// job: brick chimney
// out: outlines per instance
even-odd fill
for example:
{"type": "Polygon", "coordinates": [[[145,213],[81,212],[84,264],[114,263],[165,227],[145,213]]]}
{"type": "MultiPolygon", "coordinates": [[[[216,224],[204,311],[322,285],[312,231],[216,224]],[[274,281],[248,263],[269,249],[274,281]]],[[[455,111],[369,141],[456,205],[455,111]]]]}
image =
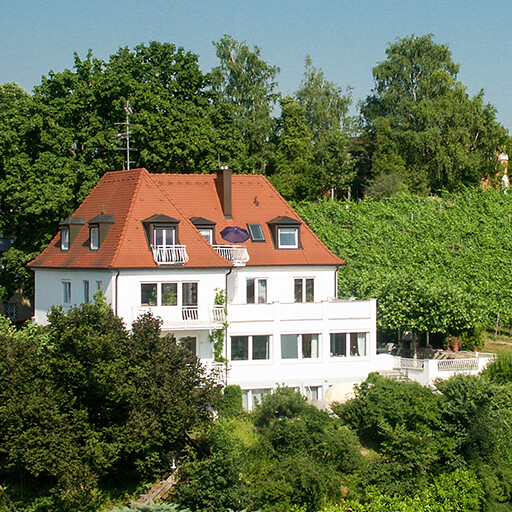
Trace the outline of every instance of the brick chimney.
{"type": "Polygon", "coordinates": [[[225,166],[221,166],[217,172],[216,183],[217,192],[219,197],[224,215],[225,218],[232,218],[232,170],[225,166]]]}

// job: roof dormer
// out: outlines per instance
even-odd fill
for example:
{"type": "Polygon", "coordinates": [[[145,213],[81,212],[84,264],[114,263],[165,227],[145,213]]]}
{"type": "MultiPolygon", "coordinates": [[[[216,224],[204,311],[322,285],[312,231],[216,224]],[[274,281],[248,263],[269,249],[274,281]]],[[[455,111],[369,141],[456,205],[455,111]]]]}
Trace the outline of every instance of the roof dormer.
{"type": "Polygon", "coordinates": [[[158,214],[142,221],[150,249],[152,250],[155,262],[160,265],[184,264],[189,260],[185,245],[179,245],[179,234],[178,230],[179,220],[162,214],[158,214]]]}
{"type": "Polygon", "coordinates": [[[300,231],[301,221],[285,216],[280,216],[268,222],[269,229],[271,234],[274,245],[276,249],[297,249],[301,248],[300,231]]]}
{"type": "Polygon", "coordinates": [[[201,234],[211,245],[215,245],[215,229],[216,223],[207,219],[200,217],[194,217],[190,219],[191,221],[201,234]]]}
{"type": "Polygon", "coordinates": [[[83,217],[70,217],[60,223],[59,226],[61,238],[60,243],[60,247],[61,251],[68,251],[78,235],[83,226],[85,222],[83,217]]]}
{"type": "Polygon", "coordinates": [[[89,230],[89,249],[92,251],[96,251],[100,248],[108,234],[111,228],[114,223],[114,217],[111,215],[100,214],[95,217],[88,222],[89,230]]]}

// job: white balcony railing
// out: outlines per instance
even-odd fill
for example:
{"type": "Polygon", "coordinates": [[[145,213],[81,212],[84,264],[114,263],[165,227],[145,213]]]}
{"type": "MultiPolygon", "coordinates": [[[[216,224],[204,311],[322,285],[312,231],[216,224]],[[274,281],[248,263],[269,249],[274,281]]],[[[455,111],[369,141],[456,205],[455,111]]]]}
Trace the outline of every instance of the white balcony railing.
{"type": "Polygon", "coordinates": [[[210,310],[210,320],[214,323],[224,323],[226,320],[226,316],[225,307],[223,306],[213,306],[210,310]]]}
{"type": "Polygon", "coordinates": [[[236,266],[242,266],[246,264],[249,260],[249,255],[246,247],[244,246],[215,245],[213,245],[214,248],[222,257],[231,262],[236,266]]]}
{"type": "Polygon", "coordinates": [[[187,321],[197,321],[199,318],[198,311],[198,307],[196,306],[183,306],[182,309],[182,320],[187,321]]]}
{"type": "Polygon", "coordinates": [[[186,249],[186,245],[159,246],[151,246],[155,262],[159,265],[171,265],[182,264],[186,263],[189,259],[186,249]]]}

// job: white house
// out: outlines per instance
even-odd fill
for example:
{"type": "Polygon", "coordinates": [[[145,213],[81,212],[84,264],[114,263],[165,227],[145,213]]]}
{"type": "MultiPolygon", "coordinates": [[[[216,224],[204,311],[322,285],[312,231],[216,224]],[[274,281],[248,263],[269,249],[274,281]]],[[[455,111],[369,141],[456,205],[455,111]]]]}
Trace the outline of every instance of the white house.
{"type": "Polygon", "coordinates": [[[376,301],[337,300],[337,271],[344,262],[330,252],[262,175],[233,175],[229,169],[222,169],[215,175],[151,175],[144,168],[107,173],[72,216],[60,224],[60,231],[43,253],[29,264],[35,273],[35,315],[37,323],[45,323],[47,310],[55,304],[71,307],[90,300],[96,290],[101,289],[114,311],[129,326],[142,313],[149,310],[163,320],[163,332],[172,334],[208,365],[214,366],[210,334],[228,324],[223,356],[227,359],[227,382],[240,385],[244,392],[245,406],[250,408],[256,398],[279,386],[295,387],[311,399],[322,399],[331,386],[340,382],[360,382],[372,371],[391,369],[391,360],[376,354],[376,301]],[[215,304],[223,291],[227,297],[226,317],[224,307],[215,304]]]}

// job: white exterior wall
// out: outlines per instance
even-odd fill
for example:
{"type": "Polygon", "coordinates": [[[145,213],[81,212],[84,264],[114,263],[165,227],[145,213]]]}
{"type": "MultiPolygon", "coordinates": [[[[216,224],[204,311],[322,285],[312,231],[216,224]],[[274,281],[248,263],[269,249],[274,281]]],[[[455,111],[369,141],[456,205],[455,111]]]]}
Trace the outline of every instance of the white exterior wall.
{"type": "Polygon", "coordinates": [[[114,274],[111,270],[86,270],[64,269],[35,269],[35,319],[38,324],[47,324],[47,313],[52,306],[57,305],[63,305],[65,309],[78,306],[85,301],[84,290],[84,281],[89,281],[89,295],[91,300],[98,288],[97,283],[101,281],[104,294],[108,303],[112,304],[112,281],[114,274]],[[71,302],[64,304],[64,298],[63,283],[68,281],[71,285],[71,302]]]}

